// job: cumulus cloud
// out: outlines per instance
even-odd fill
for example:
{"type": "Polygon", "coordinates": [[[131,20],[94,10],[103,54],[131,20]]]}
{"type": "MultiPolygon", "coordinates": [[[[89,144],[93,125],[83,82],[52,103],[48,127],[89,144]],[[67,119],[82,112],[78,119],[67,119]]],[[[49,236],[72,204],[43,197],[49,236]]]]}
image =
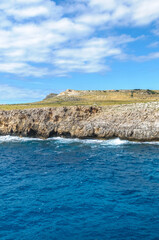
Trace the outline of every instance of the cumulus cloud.
{"type": "Polygon", "coordinates": [[[148,1],[150,0],[89,0],[89,5],[92,11],[92,12],[96,12],[105,15],[106,13],[108,17],[109,15],[109,18],[107,18],[107,22],[112,25],[113,24],[119,24],[130,25],[128,24],[143,26],[141,25],[149,24],[153,21],[156,21],[159,17],[159,10],[158,12],[159,6],[159,1],[154,0],[148,1]]]}
{"type": "Polygon", "coordinates": [[[136,41],[136,39],[126,35],[121,35],[123,36],[119,36],[104,38],[93,38],[89,40],[82,42],[81,42],[74,48],[68,48],[58,49],[55,53],[54,52],[55,56],[53,63],[56,66],[63,72],[61,73],[75,72],[73,71],[80,72],[81,70],[84,72],[92,73],[97,72],[101,72],[109,70],[106,60],[108,57],[112,57],[116,58],[119,57],[121,58],[125,55],[122,51],[122,46],[126,43],[136,41]]]}
{"type": "MultiPolygon", "coordinates": [[[[0,5],[0,20],[0,72],[36,77],[48,75],[66,75],[72,72],[82,72],[87,73],[109,71],[109,66],[108,62],[110,58],[122,59],[129,55],[126,51],[125,48],[129,43],[140,40],[140,37],[135,38],[128,35],[121,34],[119,36],[111,34],[111,30],[115,27],[120,26],[125,26],[134,27],[147,25],[153,22],[157,22],[159,18],[159,2],[155,0],[90,0],[86,1],[80,0],[66,0],[57,5],[54,1],[48,0],[9,0],[11,1],[1,0],[0,5]]],[[[157,58],[150,55],[146,58],[157,58]]]]}

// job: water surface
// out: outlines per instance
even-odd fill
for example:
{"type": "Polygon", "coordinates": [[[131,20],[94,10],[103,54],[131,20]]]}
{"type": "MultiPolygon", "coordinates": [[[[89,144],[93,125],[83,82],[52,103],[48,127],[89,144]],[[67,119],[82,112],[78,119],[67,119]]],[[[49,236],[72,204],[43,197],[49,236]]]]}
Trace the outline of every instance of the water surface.
{"type": "Polygon", "coordinates": [[[13,137],[0,137],[0,240],[43,240],[47,239],[60,240],[105,240],[110,239],[125,240],[136,239],[155,240],[159,239],[159,143],[133,143],[126,141],[122,141],[118,139],[106,141],[92,140],[64,139],[58,138],[47,140],[43,140],[13,137]]]}

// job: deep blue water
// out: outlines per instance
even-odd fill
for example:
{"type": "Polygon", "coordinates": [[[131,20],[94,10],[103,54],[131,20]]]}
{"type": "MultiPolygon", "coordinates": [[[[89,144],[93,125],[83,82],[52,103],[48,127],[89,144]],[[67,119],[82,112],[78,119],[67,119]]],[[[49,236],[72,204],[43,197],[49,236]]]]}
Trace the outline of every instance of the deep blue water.
{"type": "Polygon", "coordinates": [[[139,143],[130,143],[126,141],[114,140],[107,141],[77,140],[70,140],[57,138],[49,140],[34,140],[6,137],[0,137],[0,240],[44,240],[48,239],[59,240],[103,240],[108,239],[125,240],[136,239],[155,240],[159,239],[159,144],[139,143]]]}

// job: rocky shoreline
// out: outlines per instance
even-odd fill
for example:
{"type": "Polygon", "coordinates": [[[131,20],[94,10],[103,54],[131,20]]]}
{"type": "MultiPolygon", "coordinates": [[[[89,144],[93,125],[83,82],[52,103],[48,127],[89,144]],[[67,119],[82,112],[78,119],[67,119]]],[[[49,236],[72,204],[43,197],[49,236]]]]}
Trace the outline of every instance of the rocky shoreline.
{"type": "Polygon", "coordinates": [[[140,103],[124,105],[118,105],[102,107],[98,107],[94,106],[90,107],[82,106],[62,107],[52,108],[41,108],[21,110],[4,111],[0,111],[0,135],[5,135],[29,137],[34,137],[47,138],[57,136],[77,138],[90,138],[107,139],[119,137],[121,139],[140,141],[159,141],[159,102],[152,102],[150,103],[140,103]]]}

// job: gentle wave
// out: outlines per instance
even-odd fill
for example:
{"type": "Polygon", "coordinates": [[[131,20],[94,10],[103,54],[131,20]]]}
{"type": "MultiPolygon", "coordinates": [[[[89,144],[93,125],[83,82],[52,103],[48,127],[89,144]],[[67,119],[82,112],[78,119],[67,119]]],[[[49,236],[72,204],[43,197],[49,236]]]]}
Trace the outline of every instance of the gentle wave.
{"type": "Polygon", "coordinates": [[[119,138],[108,140],[91,139],[83,139],[73,138],[75,139],[67,138],[55,137],[50,139],[55,140],[62,142],[63,143],[72,143],[76,142],[78,143],[93,144],[108,145],[118,145],[127,144],[131,141],[123,140],[119,139],[119,138]]]}
{"type": "Polygon", "coordinates": [[[118,146],[118,145],[135,144],[148,144],[159,145],[159,142],[135,142],[126,140],[122,140],[118,138],[114,139],[106,140],[90,139],[86,139],[70,138],[55,137],[47,139],[34,138],[24,137],[20,137],[7,135],[5,136],[0,136],[0,145],[1,143],[14,142],[23,142],[40,141],[58,141],[59,143],[68,144],[76,143],[91,144],[109,145],[118,146]]]}
{"type": "Polygon", "coordinates": [[[0,143],[9,142],[20,142],[35,141],[40,141],[43,139],[35,138],[24,137],[20,137],[7,135],[5,136],[0,136],[0,143]]]}

